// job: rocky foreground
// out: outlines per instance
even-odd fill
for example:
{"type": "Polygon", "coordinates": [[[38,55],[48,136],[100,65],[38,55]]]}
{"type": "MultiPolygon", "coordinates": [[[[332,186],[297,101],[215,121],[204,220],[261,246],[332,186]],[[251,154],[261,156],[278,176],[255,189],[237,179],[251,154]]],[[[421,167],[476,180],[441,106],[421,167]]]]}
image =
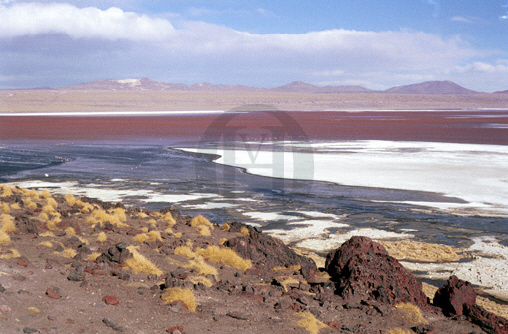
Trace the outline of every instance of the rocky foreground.
{"type": "Polygon", "coordinates": [[[239,223],[215,225],[202,216],[190,217],[171,209],[153,212],[71,196],[57,197],[46,191],[28,190],[1,185],[0,252],[0,313],[1,333],[348,333],[508,333],[508,321],[476,304],[476,293],[469,283],[452,276],[435,295],[432,303],[422,290],[422,285],[381,245],[365,237],[353,237],[338,249],[328,254],[324,268],[318,268],[312,259],[249,226],[239,223]]]}

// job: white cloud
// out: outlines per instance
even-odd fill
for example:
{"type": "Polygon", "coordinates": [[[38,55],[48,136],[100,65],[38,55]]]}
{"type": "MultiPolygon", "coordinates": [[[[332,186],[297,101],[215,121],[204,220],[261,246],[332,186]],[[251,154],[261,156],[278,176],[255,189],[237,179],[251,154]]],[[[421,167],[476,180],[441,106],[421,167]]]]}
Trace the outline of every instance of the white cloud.
{"type": "Polygon", "coordinates": [[[174,32],[174,28],[169,21],[150,17],[130,12],[125,12],[118,8],[113,7],[106,10],[101,10],[95,7],[79,8],[72,5],[59,3],[42,4],[36,3],[20,3],[9,6],[1,6],[0,11],[0,33],[2,37],[13,37],[25,35],[54,34],[63,34],[77,38],[91,38],[95,37],[112,40],[116,39],[139,40],[158,40],[166,38],[174,32]]]}
{"type": "Polygon", "coordinates": [[[454,22],[455,22],[472,23],[473,21],[472,20],[465,17],[459,16],[455,16],[450,19],[450,20],[454,22]]]}
{"type": "MultiPolygon", "coordinates": [[[[68,4],[16,3],[8,5],[0,5],[0,50],[2,86],[17,86],[28,73],[38,82],[27,86],[63,85],[44,82],[50,72],[55,81],[73,79],[68,84],[98,79],[148,76],[156,80],[192,83],[203,80],[218,83],[239,83],[251,85],[274,86],[297,80],[303,80],[313,83],[332,82],[338,84],[360,83],[369,88],[383,88],[425,80],[457,79],[458,84],[464,77],[474,83],[468,73],[488,73],[493,86],[502,82],[500,73],[505,73],[508,64],[482,62],[484,56],[490,56],[493,52],[475,49],[458,36],[444,37],[439,35],[412,31],[361,31],[337,29],[295,34],[257,34],[237,30],[204,22],[184,21],[179,17],[157,18],[113,8],[102,10],[94,7],[80,8],[68,4]],[[178,20],[178,30],[173,27],[172,20],[178,20]]],[[[477,81],[476,85],[486,85],[487,80],[477,81]]],[[[478,89],[473,84],[467,88],[478,89]]]]}

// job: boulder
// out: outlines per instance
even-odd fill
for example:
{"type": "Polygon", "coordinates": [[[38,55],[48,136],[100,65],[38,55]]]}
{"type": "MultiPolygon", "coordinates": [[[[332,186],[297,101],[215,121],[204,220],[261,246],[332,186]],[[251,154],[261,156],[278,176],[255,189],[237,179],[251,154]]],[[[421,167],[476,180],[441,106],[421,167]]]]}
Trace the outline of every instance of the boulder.
{"type": "Polygon", "coordinates": [[[436,292],[434,299],[434,305],[440,307],[445,315],[450,316],[464,316],[470,321],[481,327],[485,332],[495,334],[508,334],[508,320],[498,316],[486,310],[482,307],[476,305],[476,294],[472,286],[469,282],[458,279],[456,276],[451,276],[445,285],[436,292]]]}
{"type": "Polygon", "coordinates": [[[336,283],[336,293],[347,299],[375,300],[385,304],[396,304],[402,302],[408,302],[423,307],[427,306],[427,298],[423,292],[421,284],[394,258],[389,255],[383,246],[367,237],[355,236],[346,241],[341,247],[331,252],[327,255],[325,267],[332,280],[336,283]]]}
{"type": "Polygon", "coordinates": [[[476,305],[476,294],[471,284],[467,282],[460,280],[455,276],[451,276],[448,280],[445,286],[436,291],[433,301],[434,305],[441,308],[446,316],[459,316],[464,314],[464,309],[468,306],[476,305]]]}
{"type": "Polygon", "coordinates": [[[248,235],[237,237],[226,241],[224,245],[234,250],[241,257],[251,260],[254,267],[261,271],[270,271],[275,267],[288,267],[296,265],[301,265],[301,272],[303,277],[307,279],[313,276],[317,271],[317,267],[314,261],[307,257],[299,255],[287,246],[280,240],[264,234],[252,226],[234,222],[230,224],[229,232],[240,232],[244,227],[249,231],[248,235]]]}

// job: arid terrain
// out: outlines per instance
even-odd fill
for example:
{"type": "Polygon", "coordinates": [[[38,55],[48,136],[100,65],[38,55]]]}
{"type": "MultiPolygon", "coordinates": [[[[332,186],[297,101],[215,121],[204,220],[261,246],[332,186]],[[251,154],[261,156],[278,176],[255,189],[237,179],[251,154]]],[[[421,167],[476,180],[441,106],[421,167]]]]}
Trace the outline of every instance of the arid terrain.
{"type": "Polygon", "coordinates": [[[267,105],[273,108],[286,111],[315,110],[380,110],[393,109],[400,110],[431,109],[467,109],[490,108],[506,108],[508,104],[508,94],[498,93],[452,94],[402,94],[380,93],[344,93],[334,94],[299,92],[240,92],[186,91],[126,90],[122,91],[108,90],[0,90],[0,112],[4,113],[15,112],[69,112],[84,111],[88,112],[97,111],[168,111],[191,110],[228,110],[246,105],[267,105]]]}
{"type": "MultiPolygon", "coordinates": [[[[54,196],[48,192],[7,187],[1,187],[1,210],[0,314],[3,333],[204,333],[376,333],[506,333],[506,321],[476,304],[473,290],[468,283],[449,288],[460,299],[451,301],[453,309],[432,306],[422,292],[422,286],[376,243],[367,238],[351,239],[349,250],[343,247],[336,253],[330,255],[325,269],[303,254],[303,250],[292,249],[250,227],[236,223],[217,226],[202,216],[188,217],[168,209],[155,212],[95,201],[84,198],[54,196]],[[356,279],[349,281],[342,270],[343,279],[337,280],[335,268],[349,252],[355,252],[355,247],[368,247],[357,256],[364,256],[377,263],[375,268],[357,261],[356,279]],[[391,282],[390,293],[384,292],[383,280],[391,282]],[[407,281],[399,284],[393,281],[394,276],[407,281]],[[385,277],[387,269],[395,271],[385,277]]],[[[506,311],[485,299],[476,299],[485,307],[501,316],[506,316],[506,311]]],[[[436,289],[424,284],[424,291],[432,298],[436,289]]]]}

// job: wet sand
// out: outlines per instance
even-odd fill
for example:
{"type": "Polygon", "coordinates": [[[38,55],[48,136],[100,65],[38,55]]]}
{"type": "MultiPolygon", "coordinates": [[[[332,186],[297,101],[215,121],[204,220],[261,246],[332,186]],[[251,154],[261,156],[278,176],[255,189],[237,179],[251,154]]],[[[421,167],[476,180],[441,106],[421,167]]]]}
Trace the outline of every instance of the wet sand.
{"type": "MultiPolygon", "coordinates": [[[[353,112],[341,111],[283,112],[284,117],[292,122],[290,127],[296,127],[295,140],[310,139],[424,141],[508,145],[508,110],[482,110],[480,111],[375,111],[353,112]]],[[[208,133],[222,134],[223,127],[238,123],[252,131],[251,139],[255,139],[267,125],[286,126],[271,113],[257,111],[237,114],[228,121],[221,121],[218,114],[183,114],[148,116],[141,114],[137,116],[126,115],[100,116],[0,116],[0,140],[121,140],[127,137],[177,139],[194,141],[198,140],[208,133]]]]}

